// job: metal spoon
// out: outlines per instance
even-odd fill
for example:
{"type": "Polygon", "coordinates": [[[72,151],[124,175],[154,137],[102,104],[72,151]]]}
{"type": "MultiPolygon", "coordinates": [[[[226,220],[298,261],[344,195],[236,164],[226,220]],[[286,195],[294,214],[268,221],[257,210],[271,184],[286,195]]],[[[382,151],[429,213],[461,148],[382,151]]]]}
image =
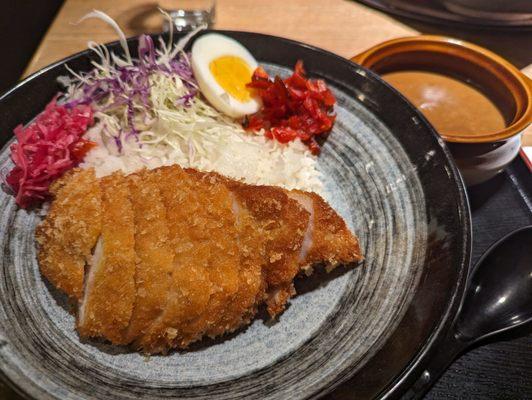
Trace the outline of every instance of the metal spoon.
{"type": "Polygon", "coordinates": [[[405,398],[420,398],[436,380],[458,356],[475,344],[486,339],[532,322],[532,226],[528,226],[508,234],[490,247],[480,259],[473,270],[462,304],[454,323],[441,343],[439,349],[422,374],[407,393],[405,398]]]}

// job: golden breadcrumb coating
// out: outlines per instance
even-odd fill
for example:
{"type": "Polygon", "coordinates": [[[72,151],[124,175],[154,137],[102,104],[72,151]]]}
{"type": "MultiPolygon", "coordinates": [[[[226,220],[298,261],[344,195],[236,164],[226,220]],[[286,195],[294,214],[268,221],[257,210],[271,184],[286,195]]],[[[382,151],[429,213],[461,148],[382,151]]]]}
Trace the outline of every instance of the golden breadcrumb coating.
{"type": "Polygon", "coordinates": [[[309,265],[320,263],[324,263],[331,267],[361,260],[362,258],[358,240],[350,231],[345,222],[325,201],[325,200],[315,193],[309,193],[297,190],[294,190],[288,195],[300,202],[303,206],[312,207],[310,240],[310,244],[304,256],[300,262],[303,267],[309,265]]]}
{"type": "Polygon", "coordinates": [[[96,253],[88,270],[86,283],[78,317],[78,330],[81,336],[104,337],[115,343],[123,343],[125,332],[129,325],[133,309],[136,294],[135,283],[135,272],[136,266],[134,213],[130,198],[128,182],[121,173],[116,173],[100,180],[102,196],[101,254],[96,253]]]}
{"type": "Polygon", "coordinates": [[[293,280],[300,270],[298,258],[305,232],[309,219],[309,213],[300,206],[298,202],[288,197],[286,190],[280,188],[267,186],[256,186],[240,184],[230,184],[231,190],[247,209],[255,221],[257,230],[261,230],[265,241],[267,262],[263,269],[268,290],[266,302],[268,311],[271,316],[275,316],[284,310],[287,301],[295,292],[293,286],[293,280]]]}
{"type": "Polygon", "coordinates": [[[138,338],[135,343],[137,347],[148,353],[158,353],[176,347],[175,343],[180,340],[191,321],[195,320],[206,308],[213,290],[207,269],[208,265],[207,254],[203,251],[201,246],[195,246],[196,236],[199,227],[190,229],[195,222],[195,215],[202,212],[200,205],[196,201],[193,181],[185,174],[181,168],[161,168],[151,172],[159,188],[166,211],[167,224],[169,229],[169,243],[173,253],[173,270],[169,293],[164,312],[157,318],[144,335],[138,338]]]}
{"type": "MultiPolygon", "coordinates": [[[[240,257],[235,264],[238,269],[238,289],[232,300],[226,304],[221,313],[221,318],[206,332],[208,336],[215,337],[235,330],[248,323],[255,314],[258,306],[262,301],[266,287],[263,269],[267,262],[266,258],[265,239],[263,232],[259,229],[249,212],[233,193],[229,192],[231,203],[231,210],[235,220],[236,237],[234,243],[239,250],[240,257]]],[[[227,180],[219,174],[213,173],[204,173],[191,169],[185,169],[187,173],[212,184],[221,184],[226,186],[227,180]]]]}
{"type": "Polygon", "coordinates": [[[51,186],[50,191],[54,199],[46,218],[38,227],[36,231],[36,239],[40,247],[38,259],[42,274],[56,287],[71,297],[78,300],[82,297],[85,265],[91,254],[101,231],[101,190],[93,170],[80,170],[76,169],[68,172],[51,186]]]}
{"type": "Polygon", "coordinates": [[[162,200],[159,185],[153,174],[142,171],[128,176],[130,195],[134,213],[135,245],[135,250],[137,257],[135,279],[136,294],[133,312],[126,336],[126,341],[130,342],[143,335],[155,320],[164,312],[170,288],[174,266],[174,252],[170,245],[170,232],[166,216],[166,209],[162,200]]]}
{"type": "Polygon", "coordinates": [[[191,221],[188,228],[191,238],[189,245],[195,249],[195,255],[186,261],[187,266],[195,264],[197,258],[205,260],[205,265],[212,289],[210,299],[203,313],[184,327],[174,342],[180,347],[185,347],[190,343],[197,340],[214,328],[223,315],[224,308],[231,303],[238,289],[239,279],[238,270],[240,255],[237,240],[236,220],[232,210],[232,199],[226,186],[221,183],[191,174],[187,174],[191,184],[191,190],[194,194],[195,211],[190,213],[191,221]]]}
{"type": "Polygon", "coordinates": [[[80,300],[78,315],[78,331],[82,337],[102,337],[116,344],[129,344],[147,354],[165,353],[174,348],[184,348],[206,336],[215,337],[234,331],[250,322],[263,303],[273,318],[284,310],[288,301],[295,293],[293,281],[302,270],[319,262],[331,267],[360,261],[361,257],[358,241],[338,214],[317,194],[268,186],[249,185],[215,174],[171,166],[141,171],[126,177],[118,173],[97,181],[92,171],[74,171],[58,181],[54,188],[56,197],[49,214],[37,231],[40,265],[44,275],[57,287],[80,300]],[[81,195],[90,200],[90,206],[76,199],[81,195]],[[82,238],[76,232],[72,226],[80,230],[82,238]]]}

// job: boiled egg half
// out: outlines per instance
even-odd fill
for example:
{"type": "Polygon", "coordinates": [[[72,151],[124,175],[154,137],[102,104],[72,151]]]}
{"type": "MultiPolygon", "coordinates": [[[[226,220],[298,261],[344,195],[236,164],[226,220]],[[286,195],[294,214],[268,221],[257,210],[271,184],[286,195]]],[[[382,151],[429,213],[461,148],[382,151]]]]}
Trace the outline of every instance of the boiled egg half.
{"type": "Polygon", "coordinates": [[[194,74],[202,93],[215,108],[231,117],[236,118],[257,112],[261,105],[259,99],[254,95],[253,91],[247,88],[246,84],[250,83],[253,72],[258,66],[257,62],[247,49],[235,40],[223,35],[212,33],[201,36],[194,42],[191,52],[191,63],[194,74]]]}

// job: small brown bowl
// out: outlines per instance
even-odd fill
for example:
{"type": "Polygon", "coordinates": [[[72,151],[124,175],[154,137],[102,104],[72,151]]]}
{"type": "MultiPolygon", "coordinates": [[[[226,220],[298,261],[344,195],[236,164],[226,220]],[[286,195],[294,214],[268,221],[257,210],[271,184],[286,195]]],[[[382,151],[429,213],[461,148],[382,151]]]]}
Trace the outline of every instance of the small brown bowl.
{"type": "Polygon", "coordinates": [[[449,147],[466,183],[472,185],[482,183],[502,171],[518,155],[522,131],[532,122],[532,81],[505,59],[482,47],[456,39],[440,36],[423,35],[385,41],[352,58],[352,61],[372,70],[379,74],[402,71],[426,71],[448,76],[475,87],[494,103],[506,121],[504,128],[493,132],[471,135],[460,132],[439,132],[449,147]]]}

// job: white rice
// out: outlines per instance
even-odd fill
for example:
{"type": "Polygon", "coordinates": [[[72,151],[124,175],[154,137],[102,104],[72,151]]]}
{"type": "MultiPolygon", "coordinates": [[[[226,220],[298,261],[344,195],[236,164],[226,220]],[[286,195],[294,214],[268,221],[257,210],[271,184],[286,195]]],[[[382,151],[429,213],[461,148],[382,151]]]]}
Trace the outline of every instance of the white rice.
{"type": "Polygon", "coordinates": [[[94,168],[98,177],[105,176],[119,170],[127,174],[145,168],[151,169],[166,165],[178,164],[183,167],[190,167],[205,171],[214,171],[226,176],[251,184],[280,186],[289,189],[298,189],[323,193],[323,187],[317,167],[317,157],[311,154],[306,146],[298,140],[287,144],[281,144],[274,140],[269,140],[263,136],[249,134],[241,130],[235,130],[231,140],[224,140],[213,145],[210,141],[204,148],[204,155],[193,151],[184,143],[176,147],[158,145],[154,147],[149,158],[137,151],[133,150],[135,146],[125,146],[120,153],[113,143],[103,141],[101,122],[89,130],[85,137],[97,143],[97,147],[89,152],[81,165],[82,168],[94,168]]]}

